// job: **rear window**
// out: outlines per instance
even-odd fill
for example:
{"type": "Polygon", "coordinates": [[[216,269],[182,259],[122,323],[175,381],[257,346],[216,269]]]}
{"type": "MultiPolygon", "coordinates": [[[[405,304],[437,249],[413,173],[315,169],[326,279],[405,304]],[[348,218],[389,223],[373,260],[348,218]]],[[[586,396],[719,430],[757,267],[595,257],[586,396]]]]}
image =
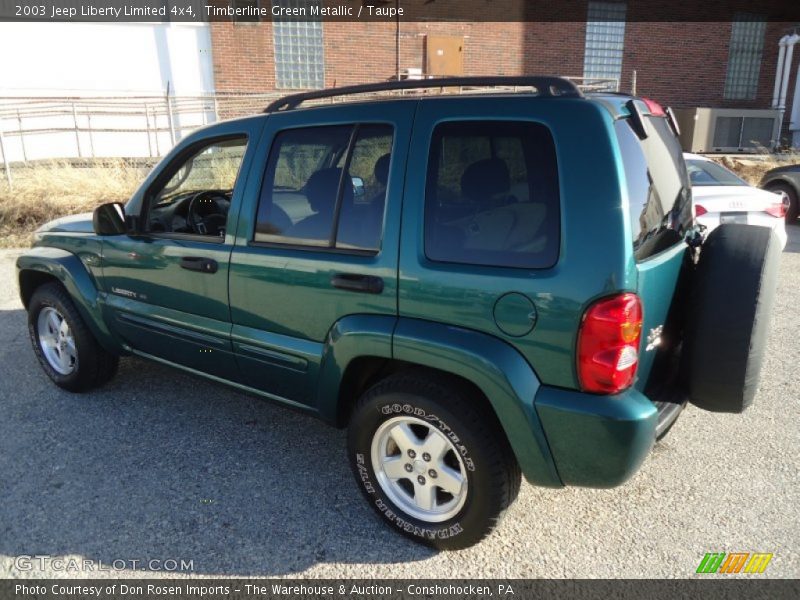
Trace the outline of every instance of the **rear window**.
{"type": "Polygon", "coordinates": [[[693,187],[714,186],[748,186],[748,184],[733,173],[715,162],[708,160],[702,160],[690,159],[686,161],[688,173],[693,187]]]}
{"type": "Polygon", "coordinates": [[[632,241],[635,259],[642,260],[654,255],[683,240],[685,234],[692,225],[692,216],[690,184],[680,145],[665,117],[644,117],[645,125],[648,135],[643,141],[635,133],[628,119],[619,119],[615,125],[623,161],[628,191],[632,241]]]}
{"type": "Polygon", "coordinates": [[[517,268],[546,268],[554,265],[558,257],[560,220],[558,184],[554,142],[548,128],[538,123],[499,121],[465,121],[440,124],[434,130],[431,143],[426,187],[425,210],[425,254],[431,261],[517,268]]]}

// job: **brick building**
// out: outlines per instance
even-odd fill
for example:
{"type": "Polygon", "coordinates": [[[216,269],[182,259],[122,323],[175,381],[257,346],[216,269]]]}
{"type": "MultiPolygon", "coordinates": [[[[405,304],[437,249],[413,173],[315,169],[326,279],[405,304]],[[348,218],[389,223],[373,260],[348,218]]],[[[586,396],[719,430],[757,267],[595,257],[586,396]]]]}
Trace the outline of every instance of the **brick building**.
{"type": "MultiPolygon", "coordinates": [[[[186,0],[196,5],[197,19],[154,19],[149,22],[0,22],[0,55],[15,57],[3,64],[0,99],[0,162],[83,156],[160,156],[193,128],[214,120],[259,111],[276,93],[388,80],[399,76],[552,74],[609,81],[622,92],[635,92],[677,109],[707,108],[695,130],[706,146],[684,145],[697,151],[728,152],[789,143],[800,149],[800,3],[796,0],[676,0],[670,3],[654,0],[186,0]],[[343,20],[275,19],[270,13],[275,7],[398,6],[417,8],[401,19],[343,20]],[[262,17],[215,17],[201,12],[206,5],[231,10],[244,7],[268,12],[262,17]],[[111,100],[98,106],[98,99],[126,98],[127,106],[111,100]],[[484,22],[487,17],[502,17],[506,22],[484,22]],[[40,106],[54,107],[45,114],[40,106]]],[[[687,132],[697,122],[690,114],[677,114],[687,132]]]]}
{"type": "MultiPolygon", "coordinates": [[[[734,20],[722,22],[648,22],[635,2],[596,2],[585,0],[573,14],[585,14],[585,20],[560,22],[457,22],[453,21],[381,22],[211,22],[214,85],[217,92],[258,92],[329,87],[391,79],[410,70],[430,75],[490,75],[554,74],[617,79],[620,91],[630,91],[635,83],[637,93],[674,107],[776,108],[773,98],[781,39],[798,30],[799,23],[770,21],[758,15],[758,5],[753,5],[750,14],[736,13],[734,20]],[[436,60],[441,53],[451,60],[436,60]]],[[[789,68],[783,134],[784,142],[795,136],[795,145],[800,144],[800,107],[795,95],[800,43],[789,68]]],[[[233,4],[257,4],[252,0],[233,4]]]]}

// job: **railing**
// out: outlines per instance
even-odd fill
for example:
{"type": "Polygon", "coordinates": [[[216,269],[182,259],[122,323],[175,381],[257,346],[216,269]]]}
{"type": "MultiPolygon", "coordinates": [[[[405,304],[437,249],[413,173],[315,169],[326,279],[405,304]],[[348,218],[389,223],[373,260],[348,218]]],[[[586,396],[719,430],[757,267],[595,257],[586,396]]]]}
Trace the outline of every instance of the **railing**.
{"type": "MultiPolygon", "coordinates": [[[[11,164],[53,159],[154,158],[162,156],[190,131],[207,124],[243,115],[261,113],[267,105],[286,94],[281,92],[258,94],[229,93],[188,96],[156,95],[60,96],[0,96],[0,156],[8,185],[12,186],[11,164]]],[[[583,91],[605,90],[618,91],[618,80],[569,77],[583,91]]],[[[334,97],[314,102],[341,102],[351,100],[346,97],[334,97]]],[[[465,88],[454,93],[475,93],[474,89],[465,88]]],[[[399,94],[417,93],[413,90],[399,90],[399,94]]],[[[515,86],[501,86],[496,89],[512,89],[516,90],[515,86]]]]}
{"type": "Polygon", "coordinates": [[[11,185],[11,164],[47,159],[90,159],[108,157],[160,157],[190,131],[207,124],[224,119],[261,112],[264,106],[280,97],[280,93],[264,94],[224,94],[189,96],[112,96],[38,97],[28,96],[0,97],[0,160],[3,164],[7,182],[11,185]]]}
{"type": "Polygon", "coordinates": [[[576,77],[571,76],[566,78],[574,82],[583,92],[598,92],[602,91],[609,92],[619,92],[620,82],[619,78],[598,78],[576,77]]]}

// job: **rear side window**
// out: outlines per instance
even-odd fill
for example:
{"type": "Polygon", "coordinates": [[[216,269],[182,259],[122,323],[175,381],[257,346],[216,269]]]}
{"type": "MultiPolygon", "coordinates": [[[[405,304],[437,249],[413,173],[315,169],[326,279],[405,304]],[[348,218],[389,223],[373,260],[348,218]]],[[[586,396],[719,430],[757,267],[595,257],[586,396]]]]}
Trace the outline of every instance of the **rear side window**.
{"type": "Polygon", "coordinates": [[[329,126],[287,130],[277,134],[270,154],[259,203],[254,240],[258,242],[376,252],[380,247],[394,129],[389,125],[365,124],[361,125],[329,126]]]}
{"type": "Polygon", "coordinates": [[[433,132],[427,173],[425,207],[425,254],[432,261],[503,267],[530,268],[548,268],[557,263],[560,225],[558,179],[554,142],[550,132],[544,125],[528,122],[492,121],[465,121],[439,124],[433,132]]]}
{"type": "Polygon", "coordinates": [[[692,224],[692,214],[690,184],[680,145],[664,117],[648,117],[643,120],[648,134],[643,141],[635,134],[627,118],[618,120],[615,125],[624,167],[628,192],[632,242],[635,258],[640,261],[656,254],[681,241],[692,224]]]}

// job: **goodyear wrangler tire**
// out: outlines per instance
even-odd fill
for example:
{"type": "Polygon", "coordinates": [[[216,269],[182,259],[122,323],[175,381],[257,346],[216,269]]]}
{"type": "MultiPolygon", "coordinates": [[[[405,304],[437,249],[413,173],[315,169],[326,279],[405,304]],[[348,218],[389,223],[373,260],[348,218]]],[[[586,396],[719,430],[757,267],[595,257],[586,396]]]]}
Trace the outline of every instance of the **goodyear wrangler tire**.
{"type": "Polygon", "coordinates": [[[779,270],[780,242],[769,228],[738,224],[724,224],[711,232],[703,245],[695,274],[692,305],[689,311],[689,324],[687,330],[687,375],[691,402],[701,408],[717,412],[741,413],[752,403],[758,384],[779,270]]]}
{"type": "Polygon", "coordinates": [[[468,547],[480,541],[492,531],[519,491],[520,471],[509,445],[493,414],[475,402],[468,402],[469,391],[446,378],[411,372],[390,376],[367,391],[359,401],[351,417],[348,434],[348,455],[358,485],[370,505],[392,528],[417,541],[441,549],[454,550],[468,547]]]}

